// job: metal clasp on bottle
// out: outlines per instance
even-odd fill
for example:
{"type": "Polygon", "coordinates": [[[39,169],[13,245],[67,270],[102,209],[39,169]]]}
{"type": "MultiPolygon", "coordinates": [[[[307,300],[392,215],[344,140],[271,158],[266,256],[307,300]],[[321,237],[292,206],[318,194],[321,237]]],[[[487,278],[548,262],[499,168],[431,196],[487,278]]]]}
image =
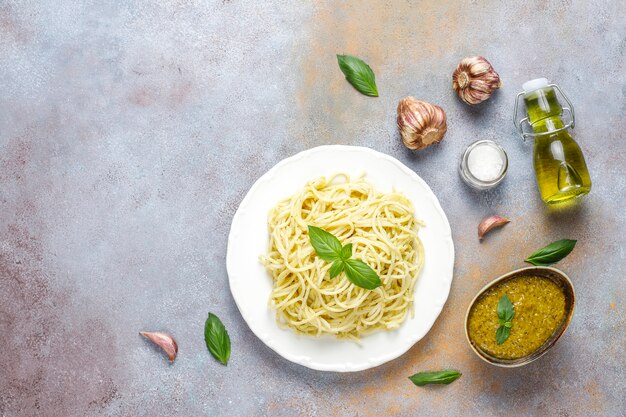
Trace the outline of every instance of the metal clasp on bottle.
{"type": "Polygon", "coordinates": [[[518,132],[524,141],[529,137],[533,138],[562,131],[571,128],[573,129],[575,125],[575,117],[573,105],[565,94],[557,84],[549,84],[546,88],[551,87],[556,89],[564,99],[569,106],[570,107],[562,107],[561,117],[566,110],[570,120],[564,127],[544,132],[538,133],[530,132],[524,129],[524,123],[531,129],[533,129],[529,122],[528,116],[518,120],[518,111],[520,98],[526,93],[521,91],[516,97],[514,111],[514,124],[518,132]]]}

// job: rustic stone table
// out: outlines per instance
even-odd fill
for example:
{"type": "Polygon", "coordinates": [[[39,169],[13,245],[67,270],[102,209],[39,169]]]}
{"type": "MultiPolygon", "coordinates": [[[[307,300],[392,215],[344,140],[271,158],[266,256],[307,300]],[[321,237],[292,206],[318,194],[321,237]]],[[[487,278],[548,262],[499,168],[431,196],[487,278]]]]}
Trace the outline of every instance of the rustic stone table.
{"type": "Polygon", "coordinates": [[[145,415],[272,416],[556,415],[561,416],[621,416],[626,412],[625,340],[626,148],[624,144],[626,16],[621,1],[462,2],[432,1],[339,2],[163,1],[1,1],[0,5],[0,327],[2,334],[0,416],[141,416],[145,415]],[[431,185],[450,219],[456,250],[455,276],[447,306],[428,335],[402,357],[378,368],[353,374],[321,373],[287,362],[260,342],[244,323],[230,295],[225,267],[226,241],[233,213],[253,182],[282,158],[321,144],[362,145],[387,153],[406,163],[431,185]],[[578,239],[576,250],[558,266],[572,276],[579,301],[568,333],[545,358],[518,370],[497,369],[482,362],[469,349],[463,334],[463,314],[476,291],[495,276],[524,265],[523,256],[560,237],[578,239]],[[532,168],[532,145],[517,138],[512,125],[512,102],[523,81],[543,75],[560,84],[577,107],[576,136],[584,150],[593,179],[593,192],[573,210],[550,212],[539,199],[532,168]],[[396,102],[408,94],[440,105],[448,112],[449,128],[444,142],[420,153],[411,153],[402,146],[395,124],[396,102]],[[464,186],[456,170],[465,145],[482,138],[496,140],[510,155],[509,175],[495,191],[476,193],[464,186]],[[458,60],[473,53],[489,57],[505,84],[488,102],[472,109],[459,101],[451,90],[450,76],[458,60]],[[336,64],[336,53],[349,53],[365,58],[376,72],[380,98],[366,98],[346,83],[336,64]],[[234,352],[227,368],[209,356],[203,341],[203,326],[208,310],[220,315],[230,332],[234,352]],[[416,388],[405,378],[413,372],[454,367],[465,374],[450,387],[416,388]],[[180,343],[179,357],[173,365],[137,333],[146,329],[170,331],[180,343]],[[512,222],[479,245],[475,229],[482,216],[495,213],[509,217],[512,222]]]}

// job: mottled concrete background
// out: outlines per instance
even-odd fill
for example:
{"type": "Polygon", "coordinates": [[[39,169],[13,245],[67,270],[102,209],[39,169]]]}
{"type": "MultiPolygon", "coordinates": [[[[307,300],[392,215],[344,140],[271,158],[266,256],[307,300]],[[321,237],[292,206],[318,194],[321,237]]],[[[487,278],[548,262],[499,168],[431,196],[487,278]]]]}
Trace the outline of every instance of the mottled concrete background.
{"type": "Polygon", "coordinates": [[[454,2],[442,1],[329,2],[175,1],[5,1],[0,2],[0,341],[0,415],[5,416],[142,416],[146,415],[274,416],[555,415],[560,416],[625,415],[625,378],[626,148],[624,144],[626,16],[621,1],[454,2]],[[450,220],[457,251],[455,277],[447,306],[430,333],[404,356],[379,368],[353,374],[320,373],[289,363],[264,346],[246,327],[229,292],[224,260],[227,236],[234,211],[253,181],[282,158],[320,144],[364,145],[399,158],[431,184],[450,220]],[[579,301],[569,330],[550,354],[525,368],[511,370],[492,368],[473,355],[463,336],[463,315],[472,296],[489,280],[522,264],[523,256],[560,237],[579,239],[577,249],[558,266],[572,275],[579,301]],[[578,118],[575,135],[583,147],[593,179],[593,192],[576,209],[551,213],[538,198],[531,161],[532,145],[516,138],[512,124],[512,101],[523,81],[543,75],[559,83],[574,102],[578,118]],[[408,94],[440,105],[448,112],[449,130],[441,145],[414,154],[404,149],[395,126],[396,101],[408,94]],[[495,139],[510,153],[509,177],[493,192],[473,193],[458,179],[457,166],[464,146],[480,138],[495,139]],[[451,89],[450,76],[458,60],[473,53],[488,56],[505,83],[489,102],[472,109],[460,102],[451,89]],[[363,97],[344,81],[335,61],[336,52],[362,56],[376,71],[380,98],[363,97]],[[209,356],[203,341],[203,324],[208,310],[220,315],[230,332],[234,352],[227,368],[209,356]],[[418,389],[405,378],[411,373],[445,367],[459,368],[464,376],[451,386],[418,389]],[[166,330],[178,339],[181,351],[174,365],[138,334],[138,330],[166,330]],[[475,232],[479,219],[495,212],[513,220],[479,245],[475,232]]]}

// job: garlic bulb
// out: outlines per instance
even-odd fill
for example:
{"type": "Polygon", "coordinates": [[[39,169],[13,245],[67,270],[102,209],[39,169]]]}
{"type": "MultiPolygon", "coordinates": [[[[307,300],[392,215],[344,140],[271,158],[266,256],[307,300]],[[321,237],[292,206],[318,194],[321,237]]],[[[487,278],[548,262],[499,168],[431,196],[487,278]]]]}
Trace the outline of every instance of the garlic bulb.
{"type": "Polygon", "coordinates": [[[401,134],[402,139],[407,148],[415,150],[422,149],[432,144],[440,142],[447,130],[446,115],[444,111],[441,107],[425,102],[417,100],[409,96],[400,101],[397,108],[397,124],[401,134]]]}
{"type": "Polygon", "coordinates": [[[500,77],[490,64],[485,58],[478,56],[464,58],[458,65],[452,76],[453,88],[464,102],[471,105],[480,103],[488,99],[496,89],[501,87],[500,77]]]}

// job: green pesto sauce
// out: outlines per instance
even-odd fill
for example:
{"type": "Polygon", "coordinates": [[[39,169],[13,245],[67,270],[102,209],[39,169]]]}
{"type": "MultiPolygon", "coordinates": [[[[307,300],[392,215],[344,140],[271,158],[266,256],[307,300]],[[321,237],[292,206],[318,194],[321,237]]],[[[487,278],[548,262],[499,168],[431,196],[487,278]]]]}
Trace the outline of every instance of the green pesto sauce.
{"type": "Polygon", "coordinates": [[[520,276],[498,283],[478,299],[470,312],[468,324],[469,337],[478,349],[494,357],[502,359],[516,359],[524,357],[536,351],[561,325],[565,318],[565,296],[561,288],[551,280],[543,277],[533,276],[520,276]],[[513,304],[515,312],[509,337],[503,344],[498,345],[496,341],[496,331],[500,325],[498,320],[497,311],[498,301],[505,293],[513,304]]]}

